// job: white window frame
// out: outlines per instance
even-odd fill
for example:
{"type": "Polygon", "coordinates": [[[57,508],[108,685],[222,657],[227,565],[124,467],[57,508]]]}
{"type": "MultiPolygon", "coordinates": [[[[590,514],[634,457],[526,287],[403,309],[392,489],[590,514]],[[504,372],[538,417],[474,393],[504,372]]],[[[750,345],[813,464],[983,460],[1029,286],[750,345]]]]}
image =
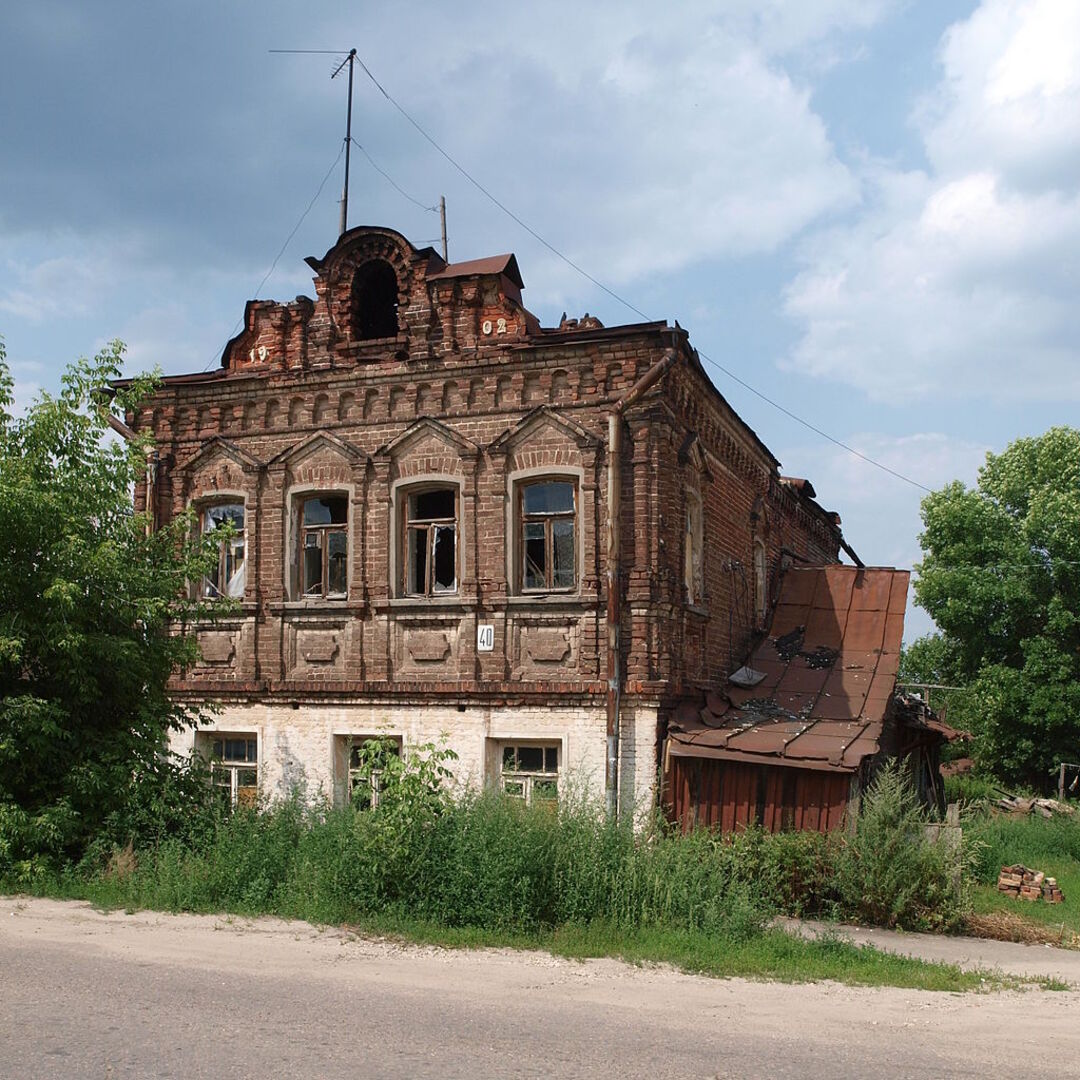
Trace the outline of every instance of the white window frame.
{"type": "Polygon", "coordinates": [[[195,590],[197,598],[210,600],[233,599],[241,600],[245,597],[247,581],[248,549],[246,538],[247,513],[245,497],[222,492],[217,498],[196,501],[197,523],[201,538],[212,535],[219,526],[207,528],[207,515],[214,510],[229,507],[239,507],[244,525],[231,540],[220,539],[219,544],[217,579],[225,582],[226,588],[224,592],[207,576],[201,578],[195,590]],[[238,591],[230,590],[227,570],[238,548],[241,552],[243,575],[238,591]]]}
{"type": "Polygon", "coordinates": [[[254,806],[258,799],[260,775],[258,734],[253,732],[206,731],[198,733],[197,739],[202,746],[202,752],[208,763],[212,787],[229,791],[230,803],[233,807],[239,805],[254,806]],[[245,743],[243,758],[235,755],[227,756],[230,748],[228,743],[245,743]],[[254,772],[254,784],[241,783],[241,774],[245,772],[254,772]],[[253,748],[254,760],[249,756],[253,748]],[[219,745],[221,757],[217,756],[219,745]]]}
{"type": "Polygon", "coordinates": [[[496,765],[498,790],[508,797],[518,799],[530,805],[535,801],[554,804],[558,801],[561,788],[561,780],[563,749],[560,740],[523,738],[496,740],[496,765]],[[508,769],[507,756],[512,753],[517,762],[521,750],[537,751],[541,753],[540,768],[522,768],[519,763],[508,769]],[[541,797],[536,794],[538,787],[554,784],[554,797],[541,797]],[[509,790],[512,786],[518,790],[509,790]]]}

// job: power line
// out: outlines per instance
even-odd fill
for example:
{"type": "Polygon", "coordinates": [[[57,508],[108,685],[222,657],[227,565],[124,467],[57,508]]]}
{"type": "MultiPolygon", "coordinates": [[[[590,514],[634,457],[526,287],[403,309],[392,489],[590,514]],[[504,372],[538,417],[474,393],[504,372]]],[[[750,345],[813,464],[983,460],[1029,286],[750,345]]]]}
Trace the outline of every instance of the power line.
{"type": "Polygon", "coordinates": [[[363,145],[354,138],[350,140],[364,155],[373,168],[388,181],[393,188],[407,200],[426,212],[437,213],[438,208],[434,206],[428,206],[405,191],[397,184],[393,177],[377,164],[363,145]]]}
{"type": "MultiPolygon", "coordinates": [[[[311,200],[275,256],[269,268],[254,291],[253,295],[256,299],[259,293],[276,268],[277,264],[306,218],[319,198],[326,184],[341,158],[344,151],[344,144],[338,151],[337,155],[324,176],[311,200]]],[[[244,320],[242,314],[237,320],[227,340],[232,340],[244,320]]],[[[208,370],[215,360],[220,357],[220,352],[212,355],[203,370],[208,370]]]]}
{"type": "MultiPolygon", "coordinates": [[[[620,304],[647,322],[652,321],[646,313],[589,273],[549,242],[496,197],[438,143],[381,85],[361,58],[357,56],[357,61],[368,78],[397,111],[467,180],[488,199],[530,235],[564,263],[620,304]]],[[[829,434],[772,399],[699,350],[699,356],[747,390],[791,419],[855,457],[920,490],[929,493],[932,489],[857,450],[829,434]]]]}

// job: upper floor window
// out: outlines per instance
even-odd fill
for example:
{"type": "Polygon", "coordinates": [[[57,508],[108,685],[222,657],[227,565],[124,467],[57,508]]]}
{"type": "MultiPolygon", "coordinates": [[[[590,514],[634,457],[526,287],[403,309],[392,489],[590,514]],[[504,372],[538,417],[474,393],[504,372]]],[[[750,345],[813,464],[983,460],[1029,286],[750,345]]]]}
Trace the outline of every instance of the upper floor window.
{"type": "Polygon", "coordinates": [[[768,602],[768,580],[766,547],[763,541],[755,538],[753,549],[755,612],[759,623],[764,623],[767,614],[768,602]]]}
{"type": "Polygon", "coordinates": [[[306,498],[302,504],[300,514],[300,591],[305,598],[344,598],[347,593],[348,539],[348,497],[344,495],[326,495],[306,498]]]}
{"type": "Polygon", "coordinates": [[[522,485],[519,490],[520,560],[520,587],[522,592],[573,588],[576,583],[576,486],[571,480],[543,480],[522,485]]]}
{"type": "Polygon", "coordinates": [[[704,597],[702,504],[699,496],[694,492],[687,492],[684,546],[684,583],[686,591],[687,602],[692,605],[700,605],[704,597]]]}
{"type": "Polygon", "coordinates": [[[424,489],[407,493],[404,509],[404,594],[423,596],[456,593],[458,585],[457,542],[458,500],[456,487],[424,489]]]}
{"type": "Polygon", "coordinates": [[[205,535],[223,531],[219,541],[217,563],[202,580],[201,595],[208,598],[230,597],[243,598],[246,580],[245,565],[245,512],[243,503],[225,503],[205,506],[200,513],[201,532],[205,535]]]}
{"type": "Polygon", "coordinates": [[[353,331],[357,341],[396,336],[398,332],[398,285],[397,276],[392,266],[384,260],[376,259],[365,264],[359,268],[353,280],[352,293],[353,331]]]}

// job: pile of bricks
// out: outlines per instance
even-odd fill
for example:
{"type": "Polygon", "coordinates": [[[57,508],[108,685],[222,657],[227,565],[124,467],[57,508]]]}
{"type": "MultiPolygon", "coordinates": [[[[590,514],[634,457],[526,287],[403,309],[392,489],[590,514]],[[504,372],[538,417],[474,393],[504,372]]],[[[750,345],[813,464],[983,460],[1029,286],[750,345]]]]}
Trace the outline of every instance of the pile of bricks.
{"type": "Polygon", "coordinates": [[[998,881],[998,890],[1008,895],[1030,901],[1043,900],[1048,903],[1061,903],[1064,898],[1055,878],[1047,878],[1043,872],[1031,869],[1020,864],[1002,866],[998,881]]]}

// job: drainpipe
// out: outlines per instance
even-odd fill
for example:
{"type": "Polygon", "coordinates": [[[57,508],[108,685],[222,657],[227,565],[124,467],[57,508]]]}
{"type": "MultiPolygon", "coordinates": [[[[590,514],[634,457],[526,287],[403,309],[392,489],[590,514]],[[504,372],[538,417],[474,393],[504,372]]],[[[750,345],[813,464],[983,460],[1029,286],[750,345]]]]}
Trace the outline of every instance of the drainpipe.
{"type": "Polygon", "coordinates": [[[606,578],[607,592],[607,672],[606,717],[607,721],[606,804],[609,817],[616,818],[618,813],[618,775],[620,746],[621,662],[620,626],[621,620],[620,550],[621,456],[623,413],[657,383],[677,359],[677,349],[669,348],[659,360],[623,395],[615,401],[608,419],[608,516],[606,578]]]}
{"type": "MultiPolygon", "coordinates": [[[[152,534],[155,522],[156,484],[159,460],[159,453],[155,447],[148,445],[144,450],[146,463],[145,468],[146,511],[147,515],[146,533],[148,537],[152,534]]],[[[108,414],[106,419],[109,426],[128,442],[136,442],[138,437],[130,427],[112,414],[108,414]]]]}

